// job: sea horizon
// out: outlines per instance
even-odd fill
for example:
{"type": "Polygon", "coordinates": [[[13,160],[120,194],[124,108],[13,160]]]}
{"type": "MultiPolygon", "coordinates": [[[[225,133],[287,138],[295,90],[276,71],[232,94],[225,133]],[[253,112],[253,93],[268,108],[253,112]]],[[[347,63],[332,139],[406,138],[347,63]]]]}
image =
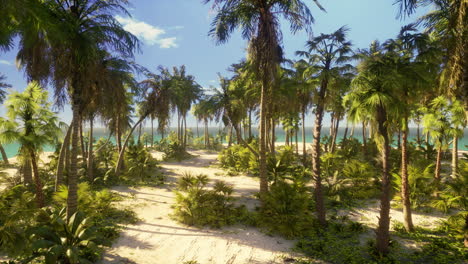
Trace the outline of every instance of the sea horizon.
{"type": "MultiPolygon", "coordinates": [[[[19,144],[17,143],[3,145],[8,158],[12,158],[18,154],[19,144]]],[[[461,150],[468,151],[468,128],[465,127],[463,137],[459,138],[458,143],[458,149],[461,150]]],[[[95,140],[97,140],[102,137],[107,139],[109,130],[106,128],[94,128],[93,133],[95,140]]],[[[282,128],[278,127],[275,131],[276,138],[277,138],[276,142],[285,142],[285,134],[282,128]]],[[[313,127],[305,127],[306,133],[306,143],[312,143],[313,139],[312,132],[313,127]]],[[[417,137],[417,127],[410,127],[410,131],[408,139],[410,141],[415,141],[417,137]]],[[[355,127],[354,133],[353,137],[362,142],[362,127],[355,127]]],[[[346,127],[340,127],[338,131],[337,142],[338,142],[343,138],[346,127]]],[[[215,135],[220,131],[220,127],[214,127],[212,126],[208,128],[210,135],[215,135]]],[[[55,146],[48,145],[43,147],[43,151],[48,152],[55,151],[55,146]]],[[[159,141],[161,138],[161,134],[157,132],[156,126],[154,129],[154,137],[155,141],[159,141]]],[[[322,127],[322,136],[328,136],[329,134],[330,127],[322,127]]],[[[142,134],[144,133],[151,134],[151,127],[142,128],[142,134]]],[[[194,137],[197,137],[196,127],[187,127],[192,132],[194,137]]],[[[198,131],[199,136],[203,136],[204,130],[204,126],[199,126],[198,131]]],[[[258,128],[252,126],[252,133],[255,137],[258,133],[258,128]]],[[[298,142],[302,144],[301,128],[298,134],[298,142]]],[[[138,138],[139,130],[135,129],[133,133],[134,138],[138,138]]],[[[176,131],[177,127],[170,127],[167,131],[176,131]]],[[[420,131],[420,136],[423,140],[425,137],[421,128],[420,131]]],[[[397,137],[396,133],[393,138],[393,143],[396,143],[397,137]]],[[[347,136],[349,137],[351,133],[351,127],[349,127],[347,136]]],[[[112,136],[111,141],[115,144],[115,140],[112,136]]],[[[83,129],[87,134],[88,129],[83,129]]],[[[168,134],[166,131],[165,136],[168,134]]],[[[225,128],[224,132],[227,132],[225,128]]]]}

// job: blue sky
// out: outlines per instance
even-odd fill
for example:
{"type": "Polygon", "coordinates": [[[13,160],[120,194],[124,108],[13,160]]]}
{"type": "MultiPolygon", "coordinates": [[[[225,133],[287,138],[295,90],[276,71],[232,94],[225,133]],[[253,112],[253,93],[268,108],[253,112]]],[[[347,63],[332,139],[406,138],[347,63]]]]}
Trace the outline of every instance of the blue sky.
{"type": "MultiPolygon", "coordinates": [[[[185,64],[189,73],[195,76],[198,83],[204,87],[217,86],[217,73],[226,74],[226,68],[245,57],[246,42],[237,31],[227,43],[219,46],[207,35],[213,15],[210,4],[204,6],[201,0],[133,0],[130,8],[131,18],[121,15],[117,18],[127,30],[137,35],[142,42],[142,51],[135,56],[136,62],[154,71],[158,65],[169,67],[185,64]]],[[[349,38],[353,43],[355,48],[366,48],[375,39],[382,41],[395,36],[398,32],[401,26],[409,23],[425,12],[421,10],[410,18],[402,21],[396,18],[398,8],[393,4],[394,0],[320,0],[327,12],[323,12],[313,5],[311,0],[303,0],[308,3],[315,18],[315,23],[312,27],[313,34],[328,33],[333,31],[346,24],[350,29],[349,38]]],[[[17,70],[15,64],[16,49],[9,52],[0,54],[0,73],[7,75],[7,82],[13,85],[13,90],[23,90],[26,85],[23,73],[17,70]]],[[[294,59],[294,51],[303,49],[308,36],[305,32],[300,32],[294,35],[290,34],[287,23],[282,23],[283,43],[286,57],[294,59]]],[[[68,108],[59,114],[62,119],[68,123],[71,119],[71,114],[68,108]]],[[[313,126],[312,118],[308,117],[306,126],[313,126]]],[[[188,126],[194,126],[193,118],[188,118],[188,126]]],[[[0,117],[5,114],[4,108],[0,106],[0,117]]],[[[325,125],[329,124],[329,119],[325,119],[325,125]]]]}

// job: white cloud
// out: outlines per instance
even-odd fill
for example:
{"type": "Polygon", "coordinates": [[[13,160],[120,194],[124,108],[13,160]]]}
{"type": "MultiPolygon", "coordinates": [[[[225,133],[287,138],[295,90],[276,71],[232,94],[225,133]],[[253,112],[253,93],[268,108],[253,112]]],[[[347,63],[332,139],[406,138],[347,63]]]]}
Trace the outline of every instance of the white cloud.
{"type": "Polygon", "coordinates": [[[13,63],[9,61],[5,60],[0,60],[0,64],[12,66],[10,65],[13,65],[13,63]]]}
{"type": "Polygon", "coordinates": [[[116,20],[123,25],[123,28],[133,34],[145,43],[151,46],[154,45],[159,45],[160,48],[173,48],[178,47],[176,42],[177,38],[175,37],[162,37],[167,33],[164,29],[148,24],[148,23],[131,18],[125,18],[117,15],[116,20]]]}

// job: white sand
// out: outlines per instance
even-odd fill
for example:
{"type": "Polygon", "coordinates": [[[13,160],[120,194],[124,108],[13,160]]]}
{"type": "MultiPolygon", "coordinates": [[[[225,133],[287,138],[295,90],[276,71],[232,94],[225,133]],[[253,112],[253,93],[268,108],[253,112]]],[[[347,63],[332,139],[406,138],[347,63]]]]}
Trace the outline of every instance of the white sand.
{"type": "Polygon", "coordinates": [[[242,226],[227,227],[220,230],[215,230],[206,228],[200,229],[186,226],[178,223],[170,218],[172,211],[171,206],[174,202],[174,193],[175,181],[185,172],[196,174],[202,173],[208,175],[211,180],[223,180],[234,186],[236,196],[242,196],[241,202],[251,208],[255,207],[255,200],[250,198],[259,188],[259,183],[255,179],[245,176],[219,176],[225,173],[221,169],[209,167],[216,160],[217,154],[210,154],[204,151],[191,151],[198,157],[178,163],[162,163],[168,177],[164,187],[156,188],[149,187],[133,189],[125,187],[117,187],[113,189],[123,195],[133,197],[124,201],[122,205],[127,205],[133,208],[141,220],[135,225],[128,225],[111,249],[105,253],[103,263],[146,263],[150,264],[167,263],[183,263],[187,261],[196,261],[201,264],[210,263],[236,263],[240,264],[251,263],[283,263],[281,256],[286,255],[295,242],[278,237],[268,236],[253,228],[242,226]]]}

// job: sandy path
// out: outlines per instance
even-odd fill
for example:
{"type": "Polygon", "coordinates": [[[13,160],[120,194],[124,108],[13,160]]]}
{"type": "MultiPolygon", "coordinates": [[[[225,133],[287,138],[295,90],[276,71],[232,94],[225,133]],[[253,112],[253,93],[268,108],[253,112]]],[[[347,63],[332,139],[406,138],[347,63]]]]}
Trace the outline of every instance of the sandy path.
{"type": "Polygon", "coordinates": [[[169,215],[172,211],[171,206],[174,202],[174,195],[173,191],[176,179],[185,172],[196,174],[202,173],[207,175],[213,180],[223,180],[234,186],[235,196],[242,197],[239,201],[246,204],[251,208],[255,207],[255,201],[250,198],[258,189],[258,181],[250,177],[244,176],[233,177],[223,176],[223,170],[207,166],[216,161],[217,154],[212,154],[202,151],[193,151],[195,158],[178,163],[163,163],[162,167],[166,170],[167,182],[163,187],[157,188],[146,187],[133,189],[125,187],[113,188],[119,193],[129,197],[122,204],[133,208],[141,220],[135,225],[128,225],[111,249],[105,253],[103,263],[149,263],[153,264],[164,263],[184,263],[190,261],[196,261],[201,264],[212,263],[236,263],[240,264],[251,263],[284,263],[280,256],[286,255],[293,245],[293,241],[289,241],[281,238],[268,236],[253,228],[242,226],[227,227],[220,230],[191,228],[178,223],[171,219],[169,215]]]}

